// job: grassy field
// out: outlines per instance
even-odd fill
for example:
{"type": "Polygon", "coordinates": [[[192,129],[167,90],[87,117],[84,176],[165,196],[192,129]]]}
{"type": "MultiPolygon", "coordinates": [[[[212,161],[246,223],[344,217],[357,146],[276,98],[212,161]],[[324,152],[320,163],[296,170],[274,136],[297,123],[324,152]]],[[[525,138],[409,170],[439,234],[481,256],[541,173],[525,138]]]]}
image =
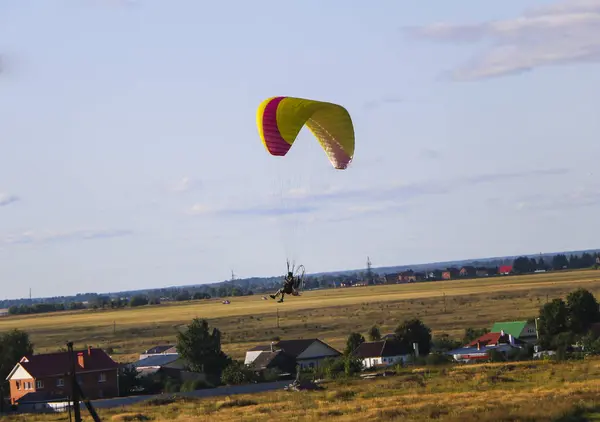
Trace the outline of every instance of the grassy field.
{"type": "Polygon", "coordinates": [[[318,337],[341,350],[350,331],[364,332],[374,324],[380,325],[385,333],[407,318],[418,317],[433,329],[434,335],[444,333],[460,338],[467,327],[489,327],[496,321],[528,318],[536,315],[540,305],[556,297],[562,297],[578,287],[585,287],[600,298],[600,271],[589,270],[467,280],[460,280],[338,289],[306,292],[302,297],[291,297],[282,304],[262,300],[260,295],[231,298],[231,304],[225,306],[218,300],[196,301],[119,310],[80,311],[37,315],[6,317],[0,319],[0,332],[12,328],[24,329],[29,332],[38,352],[58,349],[70,340],[78,347],[89,345],[114,349],[116,360],[131,360],[144,349],[160,343],[173,342],[176,332],[196,317],[204,318],[223,332],[223,349],[234,357],[241,358],[248,347],[279,337],[283,339],[318,337]]]}
{"type": "MultiPolygon", "coordinates": [[[[326,383],[324,391],[302,392],[289,392],[281,391],[264,394],[234,396],[214,399],[179,399],[169,403],[152,401],[125,409],[99,410],[100,417],[106,421],[262,421],[311,421],[322,420],[345,421],[426,421],[499,422],[506,421],[551,422],[600,421],[600,359],[560,363],[544,362],[524,362],[512,364],[460,365],[449,367],[405,369],[397,375],[371,380],[351,380],[326,383]]],[[[32,414],[7,418],[11,422],[37,420],[51,422],[69,420],[67,415],[40,415],[32,419],[32,414]]]]}

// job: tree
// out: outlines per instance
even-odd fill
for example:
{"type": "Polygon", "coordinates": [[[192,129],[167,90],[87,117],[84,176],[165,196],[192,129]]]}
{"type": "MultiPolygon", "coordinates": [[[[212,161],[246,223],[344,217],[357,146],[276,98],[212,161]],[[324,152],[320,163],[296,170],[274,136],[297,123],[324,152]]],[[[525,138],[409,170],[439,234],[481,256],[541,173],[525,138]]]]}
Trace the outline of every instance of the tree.
{"type": "Polygon", "coordinates": [[[579,268],[589,268],[593,267],[595,263],[595,259],[594,256],[586,252],[582,254],[579,260],[579,268]]]}
{"type": "Polygon", "coordinates": [[[353,353],[360,345],[361,344],[365,342],[365,338],[359,333],[354,332],[349,335],[346,343],[346,347],[344,353],[345,355],[349,355],[353,353]]]}
{"type": "Polygon", "coordinates": [[[419,355],[428,355],[431,349],[431,339],[432,341],[431,329],[425,325],[418,319],[410,319],[412,320],[407,320],[396,328],[395,333],[396,338],[412,349],[413,343],[417,343],[419,348],[419,355]]]}
{"type": "Polygon", "coordinates": [[[216,327],[210,332],[207,320],[195,318],[188,326],[186,331],[177,333],[177,350],[181,357],[187,361],[192,371],[204,373],[209,378],[216,380],[220,380],[222,371],[228,364],[230,359],[221,349],[221,333],[216,327]]]}
{"type": "Polygon", "coordinates": [[[465,328],[465,333],[462,342],[463,344],[467,344],[476,339],[487,333],[491,332],[490,331],[489,329],[485,328],[475,329],[470,327],[466,329],[465,328]]]}
{"type": "Polygon", "coordinates": [[[568,319],[568,328],[575,333],[580,334],[585,333],[592,324],[600,321],[600,310],[598,302],[592,293],[585,289],[580,288],[570,293],[567,297],[568,319]]]}
{"type": "Polygon", "coordinates": [[[191,299],[192,298],[189,292],[190,291],[188,291],[184,289],[177,294],[175,298],[176,301],[187,301],[191,299]]]}
{"type": "Polygon", "coordinates": [[[221,375],[221,380],[223,384],[230,385],[237,385],[249,383],[256,379],[256,377],[253,371],[241,361],[234,360],[229,363],[224,369],[221,375]]]}
{"type": "Polygon", "coordinates": [[[131,307],[135,307],[147,305],[148,303],[148,299],[146,296],[142,295],[136,295],[131,298],[129,303],[131,307]]]}
{"type": "Polygon", "coordinates": [[[119,391],[121,396],[128,396],[132,391],[136,387],[141,386],[138,370],[132,365],[123,365],[119,370],[119,375],[118,379],[119,385],[119,391]]]}
{"type": "Polygon", "coordinates": [[[17,329],[11,331],[0,336],[0,412],[3,412],[4,400],[4,395],[7,390],[8,392],[8,384],[5,380],[18,361],[24,356],[33,354],[33,345],[30,340],[28,333],[17,329]]]}
{"type": "Polygon", "coordinates": [[[561,299],[554,299],[554,300],[542,306],[539,313],[538,330],[541,345],[545,348],[550,347],[555,336],[567,330],[568,325],[568,309],[566,303],[561,299]]]}
{"type": "Polygon", "coordinates": [[[567,257],[563,254],[558,254],[553,257],[552,262],[552,268],[555,270],[560,270],[564,268],[568,268],[569,264],[567,257]]]}
{"type": "Polygon", "coordinates": [[[368,333],[368,337],[370,341],[379,341],[381,338],[381,334],[379,329],[378,326],[375,325],[370,328],[368,333]]]}
{"type": "Polygon", "coordinates": [[[522,256],[515,259],[513,263],[513,271],[516,273],[522,273],[520,274],[529,273],[535,271],[537,264],[534,259],[530,259],[526,256],[522,256]]]}

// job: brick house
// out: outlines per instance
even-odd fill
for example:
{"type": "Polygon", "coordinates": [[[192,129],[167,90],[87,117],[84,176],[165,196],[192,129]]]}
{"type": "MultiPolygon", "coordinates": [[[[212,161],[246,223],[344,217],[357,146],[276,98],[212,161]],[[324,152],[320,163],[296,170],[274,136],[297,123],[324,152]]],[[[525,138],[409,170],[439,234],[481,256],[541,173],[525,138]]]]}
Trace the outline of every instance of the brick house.
{"type": "Polygon", "coordinates": [[[400,272],[400,277],[399,281],[403,283],[413,282],[417,281],[416,276],[413,270],[409,270],[401,273],[400,272]]]}
{"type": "MultiPolygon", "coordinates": [[[[71,360],[68,352],[58,352],[54,353],[25,356],[17,363],[7,377],[10,387],[10,399],[12,404],[29,401],[35,396],[35,401],[52,400],[60,398],[68,398],[71,394],[71,386],[67,375],[71,369],[71,360]]],[[[118,380],[118,373],[119,365],[110,358],[103,350],[91,347],[84,351],[75,351],[76,359],[75,370],[80,387],[88,399],[111,398],[119,395],[118,380]]]]}

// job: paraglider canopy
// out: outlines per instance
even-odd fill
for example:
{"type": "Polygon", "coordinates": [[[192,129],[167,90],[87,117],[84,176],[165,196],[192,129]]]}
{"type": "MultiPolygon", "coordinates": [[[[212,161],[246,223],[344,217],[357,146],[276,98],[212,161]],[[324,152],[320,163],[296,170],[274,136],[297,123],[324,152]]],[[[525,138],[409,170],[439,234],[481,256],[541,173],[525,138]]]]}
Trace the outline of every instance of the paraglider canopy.
{"type": "Polygon", "coordinates": [[[257,123],[259,134],[264,146],[271,155],[278,156],[286,156],[303,126],[306,125],[316,138],[326,153],[332,165],[337,169],[346,169],[353,157],[355,145],[354,127],[348,111],[342,106],[331,103],[299,98],[279,96],[266,99],[259,106],[257,112],[257,123]]]}

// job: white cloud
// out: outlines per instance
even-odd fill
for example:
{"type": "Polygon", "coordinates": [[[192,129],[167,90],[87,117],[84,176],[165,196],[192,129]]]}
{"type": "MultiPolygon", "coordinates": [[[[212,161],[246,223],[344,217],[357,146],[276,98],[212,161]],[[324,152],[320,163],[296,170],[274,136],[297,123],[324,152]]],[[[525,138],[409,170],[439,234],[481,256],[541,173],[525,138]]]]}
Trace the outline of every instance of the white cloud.
{"type": "Polygon", "coordinates": [[[78,229],[80,230],[60,231],[53,231],[49,230],[43,231],[36,231],[30,230],[15,234],[6,235],[1,242],[8,244],[20,244],[45,243],[67,241],[103,239],[129,236],[134,233],[129,230],[120,230],[102,229],[98,230],[92,229],[78,229]]]}
{"type": "Polygon", "coordinates": [[[580,187],[573,191],[563,193],[548,195],[533,195],[519,199],[515,205],[515,209],[521,211],[561,211],[566,209],[570,209],[586,207],[592,207],[600,205],[600,186],[587,186],[585,187],[580,187]]]}
{"type": "Polygon", "coordinates": [[[433,40],[462,43],[467,42],[491,41],[491,45],[469,63],[453,72],[452,77],[456,80],[472,80],[524,72],[539,67],[578,62],[600,62],[600,0],[569,0],[526,11],[521,16],[511,19],[471,24],[455,24],[439,23],[411,29],[411,33],[419,37],[433,40]]]}
{"type": "Polygon", "coordinates": [[[286,192],[288,197],[282,201],[256,200],[232,203],[224,203],[210,206],[204,203],[196,203],[186,210],[187,215],[233,216],[270,217],[279,216],[304,215],[306,219],[318,213],[317,219],[324,218],[328,220],[327,215],[333,212],[337,216],[332,221],[343,215],[345,219],[371,214],[379,214],[389,212],[403,212],[418,199],[447,194],[465,188],[486,184],[495,184],[534,177],[565,175],[569,170],[562,168],[549,169],[516,171],[512,172],[482,174],[453,179],[435,180],[412,182],[393,182],[372,187],[368,186],[326,186],[316,189],[295,189],[286,192]]]}
{"type": "Polygon", "coordinates": [[[17,196],[12,194],[4,193],[0,192],[0,207],[7,206],[20,200],[21,199],[17,196]]]}
{"type": "Polygon", "coordinates": [[[194,215],[205,214],[210,213],[214,211],[213,208],[203,204],[194,204],[188,209],[187,213],[190,214],[194,215]]]}
{"type": "Polygon", "coordinates": [[[201,181],[193,179],[188,176],[184,176],[179,180],[171,187],[174,192],[182,193],[191,191],[200,188],[202,185],[201,181]]]}

